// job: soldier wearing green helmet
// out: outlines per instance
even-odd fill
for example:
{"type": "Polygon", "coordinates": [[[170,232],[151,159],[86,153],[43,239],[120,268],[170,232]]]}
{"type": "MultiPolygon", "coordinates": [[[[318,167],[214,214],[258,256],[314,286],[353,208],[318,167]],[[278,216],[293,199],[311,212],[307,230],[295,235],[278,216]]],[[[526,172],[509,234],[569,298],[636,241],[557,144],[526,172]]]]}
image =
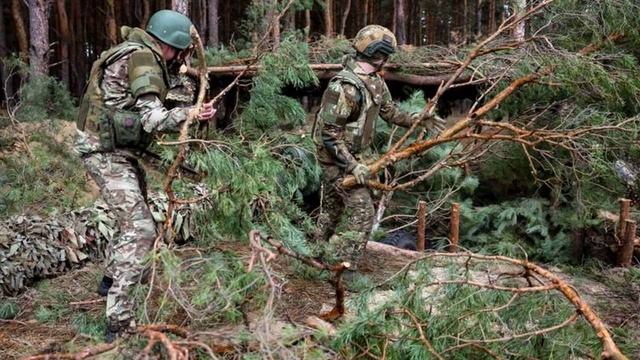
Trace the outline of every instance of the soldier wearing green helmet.
{"type": "Polygon", "coordinates": [[[317,113],[313,136],[318,146],[319,160],[323,169],[323,211],[318,222],[318,238],[322,241],[329,241],[330,253],[335,255],[339,260],[351,262],[353,269],[358,262],[371,233],[373,219],[375,214],[372,195],[366,185],[371,175],[366,163],[374,157],[373,140],[376,133],[376,124],[378,117],[392,124],[407,128],[418,122],[433,133],[441,131],[445,125],[441,119],[422,119],[420,114],[411,114],[400,111],[393,102],[388,88],[379,73],[391,54],[396,51],[397,42],[393,33],[385,27],[377,25],[369,25],[359,31],[353,41],[355,55],[349,55],[345,57],[343,70],[332,79],[324,93],[319,112],[317,113]],[[348,175],[354,175],[359,185],[352,189],[343,189],[340,184],[342,179],[348,175]]]}
{"type": "MultiPolygon", "coordinates": [[[[122,27],[121,32],[123,42],[104,52],[93,64],[85,93],[82,99],[78,116],[75,149],[80,155],[88,172],[100,188],[102,196],[116,216],[118,231],[108,248],[107,268],[98,292],[107,296],[106,312],[108,323],[106,340],[111,342],[118,336],[135,328],[133,303],[128,293],[143,274],[143,259],[151,248],[156,237],[156,225],[147,204],[145,174],[138,161],[139,154],[151,143],[154,133],[167,132],[177,132],[187,117],[190,107],[179,107],[167,109],[164,104],[168,91],[169,79],[168,66],[191,46],[190,30],[193,23],[185,16],[172,10],[162,10],[153,14],[146,29],[122,27]]],[[[206,121],[213,117],[215,112],[211,105],[205,105],[200,114],[200,121],[206,121]]]]}

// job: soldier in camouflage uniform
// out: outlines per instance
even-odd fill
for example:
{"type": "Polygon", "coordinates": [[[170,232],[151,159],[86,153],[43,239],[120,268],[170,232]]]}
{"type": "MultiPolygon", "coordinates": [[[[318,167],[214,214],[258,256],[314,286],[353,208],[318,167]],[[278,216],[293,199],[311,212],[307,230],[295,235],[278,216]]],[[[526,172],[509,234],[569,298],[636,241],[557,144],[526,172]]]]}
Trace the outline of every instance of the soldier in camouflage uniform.
{"type": "Polygon", "coordinates": [[[383,26],[369,25],[360,30],[354,40],[355,56],[347,56],[343,70],[331,80],[323,96],[321,106],[317,115],[314,137],[319,145],[319,160],[323,169],[323,213],[320,217],[318,227],[320,240],[328,240],[332,254],[342,261],[349,261],[355,267],[369,238],[375,213],[371,191],[365,186],[370,177],[370,172],[365,162],[373,157],[373,140],[376,133],[376,121],[379,116],[387,122],[407,128],[417,121],[423,126],[432,131],[441,131],[445,125],[440,118],[423,119],[420,114],[411,114],[400,111],[396,106],[384,81],[378,74],[390,55],[395,52],[397,44],[394,34],[383,26]],[[355,175],[359,186],[351,189],[343,189],[340,184],[343,178],[348,175],[355,175]]]}
{"type": "MultiPolygon", "coordinates": [[[[108,258],[107,274],[113,278],[113,285],[108,288],[106,311],[108,322],[107,341],[113,341],[116,336],[135,327],[133,305],[128,293],[139,279],[144,269],[143,260],[151,248],[156,237],[156,227],[146,199],[145,175],[137,160],[140,154],[151,142],[155,132],[176,132],[185,120],[191,107],[177,107],[169,110],[163,105],[169,83],[167,65],[191,44],[190,30],[192,23],[186,16],[174,11],[161,9],[152,16],[146,29],[123,27],[121,31],[124,42],[104,52],[92,67],[87,90],[82,99],[77,124],[76,151],[80,154],[88,172],[100,187],[102,196],[115,216],[119,233],[110,246],[108,258]]],[[[212,117],[216,111],[209,105],[205,105],[200,115],[200,120],[205,121],[212,117]]]]}

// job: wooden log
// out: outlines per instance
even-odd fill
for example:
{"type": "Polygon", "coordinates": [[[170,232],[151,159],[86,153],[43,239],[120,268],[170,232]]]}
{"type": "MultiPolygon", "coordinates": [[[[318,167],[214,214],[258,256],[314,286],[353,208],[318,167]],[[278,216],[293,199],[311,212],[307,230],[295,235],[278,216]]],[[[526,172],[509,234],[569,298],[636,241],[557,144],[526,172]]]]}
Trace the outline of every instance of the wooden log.
{"type": "Polygon", "coordinates": [[[635,221],[626,219],[625,224],[625,228],[626,232],[624,237],[622,246],[618,252],[618,266],[623,267],[630,267],[632,263],[634,247],[634,243],[636,234],[636,229],[637,225],[635,221]]]}
{"type": "Polygon", "coordinates": [[[451,253],[455,253],[458,251],[459,235],[460,213],[460,203],[453,203],[451,210],[450,235],[449,239],[450,243],[448,251],[451,253]]]}
{"type": "Polygon", "coordinates": [[[426,229],[426,215],[427,203],[424,201],[419,201],[417,213],[417,251],[424,251],[426,247],[425,231],[426,229]]]}
{"type": "Polygon", "coordinates": [[[619,199],[620,209],[620,215],[618,221],[618,231],[617,233],[619,241],[624,241],[626,233],[626,229],[625,228],[626,224],[626,220],[628,219],[630,214],[630,210],[631,200],[622,198],[619,199]]]}

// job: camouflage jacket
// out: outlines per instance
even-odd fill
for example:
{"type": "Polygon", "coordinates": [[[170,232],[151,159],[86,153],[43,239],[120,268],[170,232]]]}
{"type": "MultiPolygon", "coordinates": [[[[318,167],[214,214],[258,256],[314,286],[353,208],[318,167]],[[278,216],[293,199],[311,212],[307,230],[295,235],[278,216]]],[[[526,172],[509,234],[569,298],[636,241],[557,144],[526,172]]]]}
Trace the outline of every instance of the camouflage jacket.
{"type": "Polygon", "coordinates": [[[321,140],[320,162],[332,163],[349,172],[353,169],[371,147],[376,130],[376,123],[378,116],[390,123],[404,127],[410,127],[416,119],[417,114],[411,114],[400,111],[392,100],[390,92],[382,78],[376,73],[368,74],[363,71],[351,57],[345,61],[344,69],[335,77],[331,80],[323,96],[321,106],[316,118],[316,133],[314,137],[321,140]]]}
{"type": "MultiPolygon", "coordinates": [[[[163,104],[168,85],[168,74],[164,64],[157,61],[161,58],[162,52],[156,41],[142,29],[136,28],[123,27],[121,31],[124,39],[128,42],[142,44],[141,48],[119,54],[115,60],[109,62],[102,72],[102,79],[95,79],[99,85],[100,101],[105,105],[112,108],[137,112],[140,116],[140,122],[145,133],[152,134],[156,132],[174,132],[179,130],[179,126],[187,117],[189,107],[180,107],[169,110],[163,104]],[[136,72],[153,73],[156,79],[162,79],[161,83],[152,80],[150,84],[135,83],[137,78],[132,80],[131,75],[135,76],[136,72]],[[149,52],[155,57],[156,61],[147,62],[142,66],[136,66],[136,58],[143,56],[149,56],[149,52]]],[[[75,144],[75,150],[81,154],[85,154],[101,150],[99,135],[87,129],[78,129],[75,144]]]]}

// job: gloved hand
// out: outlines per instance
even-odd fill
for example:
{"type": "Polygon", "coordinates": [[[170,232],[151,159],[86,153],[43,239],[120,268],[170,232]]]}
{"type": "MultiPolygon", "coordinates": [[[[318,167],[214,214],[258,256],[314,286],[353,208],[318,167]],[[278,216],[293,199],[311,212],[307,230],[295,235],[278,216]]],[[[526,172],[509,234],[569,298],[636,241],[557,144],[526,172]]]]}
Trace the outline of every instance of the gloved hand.
{"type": "Polygon", "coordinates": [[[446,129],[446,120],[435,114],[431,116],[425,116],[421,119],[421,123],[420,125],[424,127],[428,130],[436,135],[440,134],[440,133],[446,129]]]}
{"type": "Polygon", "coordinates": [[[204,103],[201,111],[199,115],[198,114],[198,119],[201,121],[208,121],[216,115],[217,109],[213,107],[211,103],[204,103]]]}
{"type": "Polygon", "coordinates": [[[363,185],[367,183],[369,179],[371,174],[369,168],[365,165],[361,163],[358,163],[353,169],[351,172],[355,177],[358,184],[363,185]]]}

